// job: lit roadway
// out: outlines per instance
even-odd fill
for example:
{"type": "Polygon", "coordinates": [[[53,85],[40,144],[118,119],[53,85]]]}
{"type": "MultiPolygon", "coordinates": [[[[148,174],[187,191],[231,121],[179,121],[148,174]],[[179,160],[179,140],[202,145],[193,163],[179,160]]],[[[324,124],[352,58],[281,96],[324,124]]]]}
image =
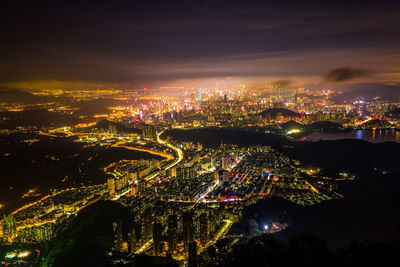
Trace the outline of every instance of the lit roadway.
{"type": "MultiPolygon", "coordinates": [[[[139,248],[133,253],[135,254],[140,254],[146,251],[151,247],[153,243],[153,239],[152,238],[150,239],[146,242],[139,248]]],[[[168,229],[168,227],[167,227],[163,230],[163,234],[165,234],[168,229]]]]}
{"type": "Polygon", "coordinates": [[[359,122],[354,123],[358,126],[362,125],[372,120],[373,120],[373,118],[369,116],[365,116],[368,118],[366,120],[359,122]]]}
{"type": "Polygon", "coordinates": [[[215,243],[216,241],[227,233],[231,227],[233,223],[233,221],[229,220],[224,220],[225,224],[224,225],[218,232],[215,236],[211,244],[215,243]]]}
{"type": "MultiPolygon", "coordinates": [[[[157,142],[160,144],[168,147],[176,152],[177,157],[174,157],[165,153],[160,152],[147,149],[138,148],[129,146],[126,145],[126,142],[119,142],[112,145],[114,147],[118,147],[133,150],[141,151],[164,157],[168,160],[175,160],[163,169],[167,170],[177,165],[182,161],[184,157],[184,153],[179,147],[175,146],[160,138],[161,135],[165,130],[157,134],[157,142]]],[[[228,232],[231,227],[233,223],[231,220],[225,220],[225,224],[221,228],[216,234],[213,239],[208,242],[199,252],[214,244],[223,236],[228,232]]],[[[154,240],[150,239],[137,250],[134,254],[139,254],[144,252],[150,248],[154,240]]],[[[47,198],[56,195],[62,192],[57,193],[43,198],[41,200],[27,205],[15,211],[13,214],[15,214],[20,211],[34,205],[43,200],[47,198]]],[[[117,200],[121,197],[129,193],[131,189],[129,188],[123,192],[115,196],[112,200],[117,200]]],[[[61,128],[52,131],[52,133],[57,132],[62,132],[70,136],[74,134],[61,128]]],[[[202,197],[198,199],[196,204],[204,198],[204,196],[217,186],[217,183],[211,186],[202,197]]],[[[149,181],[159,175],[159,171],[145,178],[145,180],[149,181]]]]}
{"type": "MultiPolygon", "coordinates": [[[[145,152],[167,158],[167,160],[172,160],[174,157],[168,154],[160,152],[153,150],[143,148],[139,148],[130,146],[127,146],[125,141],[122,141],[114,144],[104,143],[99,143],[97,144],[104,145],[110,145],[114,147],[125,148],[125,149],[138,151],[145,152]]],[[[75,136],[84,137],[88,135],[76,135],[66,130],[65,127],[61,127],[63,128],[58,128],[51,131],[50,130],[51,133],[60,132],[65,134],[68,136],[75,136]]],[[[109,138],[113,138],[114,136],[110,134],[102,133],[96,133],[96,135],[99,135],[104,136],[109,138]]],[[[50,136],[57,137],[56,135],[53,135],[41,132],[41,134],[50,136]]]]}
{"type": "MultiPolygon", "coordinates": [[[[184,155],[183,151],[178,147],[175,146],[165,141],[160,138],[161,135],[165,130],[157,134],[157,141],[159,144],[167,146],[175,151],[178,156],[173,162],[163,169],[167,170],[175,166],[180,163],[183,159],[184,155]]],[[[117,200],[121,197],[129,193],[131,189],[129,188],[127,189],[121,193],[114,196],[113,200],[117,200]]],[[[149,181],[153,179],[160,174],[157,172],[153,174],[152,174],[145,178],[143,178],[147,181],[149,181]]],[[[123,148],[132,149],[136,149],[136,148],[124,146],[118,146],[123,148]]],[[[152,151],[154,155],[155,154],[163,154],[164,156],[164,153],[152,151]]],[[[173,157],[169,155],[168,154],[168,159],[172,159],[173,157]]]]}
{"type": "Polygon", "coordinates": [[[151,239],[144,244],[136,251],[135,250],[135,254],[140,254],[146,251],[151,247],[153,243],[153,239],[151,239]]]}
{"type": "MultiPolygon", "coordinates": [[[[183,159],[184,155],[183,151],[180,148],[173,145],[165,141],[160,138],[161,135],[165,130],[157,134],[157,142],[160,144],[167,146],[172,149],[176,151],[176,153],[178,156],[171,164],[164,168],[167,170],[175,166],[180,163],[183,159]]],[[[139,254],[144,252],[149,249],[152,246],[153,240],[151,239],[148,241],[139,248],[135,253],[135,254],[139,254]]],[[[128,193],[129,193],[130,189],[114,197],[113,200],[117,200],[118,199],[122,196],[128,193]]],[[[158,175],[159,175],[159,172],[156,173],[151,175],[144,179],[148,181],[152,179],[158,175]]]]}
{"type": "MultiPolygon", "coordinates": [[[[114,147],[124,148],[129,150],[133,150],[145,152],[163,157],[165,157],[167,161],[175,158],[168,154],[161,152],[148,149],[134,147],[126,145],[126,142],[122,141],[114,144],[105,143],[114,147]]],[[[160,136],[165,130],[157,134],[157,142],[162,145],[164,145],[176,151],[176,153],[178,156],[172,163],[164,169],[167,170],[175,166],[182,161],[183,157],[183,151],[179,148],[161,139],[160,136]]],[[[69,131],[64,127],[58,128],[51,131],[51,133],[60,132],[65,134],[69,136],[74,136],[74,134],[69,131]]],[[[118,200],[122,196],[127,195],[130,191],[130,187],[124,191],[113,198],[113,200],[118,200]]],[[[147,181],[151,180],[160,174],[157,172],[145,178],[146,182],[147,181]]],[[[83,124],[78,127],[85,127],[92,126],[95,124],[83,124]]],[[[108,134],[99,133],[98,135],[102,135],[108,137],[113,137],[112,135],[108,134]]]]}
{"type": "MultiPolygon", "coordinates": [[[[183,159],[184,155],[183,151],[179,148],[161,139],[160,136],[164,131],[157,134],[157,142],[170,148],[176,151],[177,156],[172,163],[165,167],[165,171],[175,166],[180,163],[183,159]]],[[[127,142],[119,142],[111,146],[118,147],[133,150],[145,152],[164,157],[168,160],[174,159],[174,157],[168,154],[148,149],[138,148],[125,145],[127,142]]],[[[38,201],[29,204],[22,207],[18,209],[12,213],[14,215],[19,212],[27,208],[37,204],[42,201],[48,198],[69,190],[73,190],[76,188],[70,188],[56,193],[51,195],[46,196],[38,201]]],[[[50,133],[61,132],[70,136],[75,135],[68,131],[64,128],[59,128],[51,131],[50,133]]],[[[144,252],[148,247],[152,245],[152,239],[143,245],[136,253],[140,253],[143,248],[144,252]]],[[[123,192],[115,196],[112,200],[117,200],[121,197],[129,193],[131,189],[129,188],[123,192]]],[[[150,180],[159,175],[159,172],[151,175],[145,178],[146,181],[150,180]]],[[[41,132],[42,135],[47,133],[41,132]]],[[[46,135],[54,136],[50,134],[46,135]]]]}
{"type": "MultiPolygon", "coordinates": [[[[148,149],[140,148],[129,146],[126,145],[126,142],[123,141],[110,145],[114,147],[124,148],[130,150],[145,152],[163,157],[165,157],[167,160],[171,160],[175,158],[174,157],[168,154],[161,152],[148,149]]],[[[167,170],[181,162],[183,158],[183,151],[179,148],[161,139],[160,136],[165,130],[157,134],[157,142],[160,144],[167,146],[172,149],[176,151],[178,158],[168,166],[164,169],[167,170]]],[[[70,132],[71,131],[66,130],[66,127],[61,127],[63,128],[58,128],[50,131],[51,133],[60,132],[65,134],[69,136],[73,136],[76,135],[70,132]]],[[[92,126],[95,124],[81,124],[83,125],[79,125],[79,127],[85,127],[92,126]]],[[[108,134],[101,133],[97,133],[97,135],[102,135],[108,137],[113,137],[112,135],[108,134]]],[[[149,178],[145,178],[149,180],[155,177],[156,176],[149,178]]],[[[47,133],[41,133],[45,135],[47,133]]],[[[50,135],[56,137],[58,136],[52,135],[50,135]]],[[[111,144],[107,143],[105,144],[109,145],[111,144]]]]}
{"type": "Polygon", "coordinates": [[[114,147],[125,148],[125,149],[138,151],[145,152],[155,155],[156,155],[167,158],[167,160],[171,160],[175,158],[174,157],[168,154],[156,151],[153,150],[140,148],[128,146],[124,144],[126,144],[126,142],[122,141],[112,145],[114,147]]]}
{"type": "MultiPolygon", "coordinates": [[[[157,142],[170,148],[176,151],[178,157],[164,169],[167,170],[175,166],[182,161],[183,157],[183,151],[179,148],[161,139],[160,136],[164,131],[161,131],[157,136],[157,142]]],[[[153,150],[133,147],[125,145],[125,142],[119,142],[111,146],[117,147],[145,152],[164,157],[168,160],[174,159],[174,157],[168,154],[153,150]]],[[[63,192],[76,189],[74,188],[68,188],[70,189],[63,190],[51,195],[46,196],[39,200],[35,202],[26,205],[16,210],[12,214],[14,215],[19,212],[27,208],[37,204],[42,201],[48,198],[53,197],[63,192]]],[[[49,131],[52,133],[59,132],[66,134],[68,136],[74,136],[74,134],[70,132],[63,127],[59,128],[49,131]]],[[[114,197],[113,200],[116,200],[130,192],[130,187],[128,189],[114,197]]],[[[150,180],[157,176],[159,172],[155,173],[144,179],[150,180]]],[[[58,136],[41,132],[41,134],[46,135],[55,136],[53,137],[58,137],[58,136]]],[[[83,126],[92,126],[92,124],[88,125],[83,126]]],[[[98,186],[103,186],[101,185],[95,185],[98,186]]],[[[0,236],[2,233],[0,231],[0,236]]]]}
{"type": "Polygon", "coordinates": [[[163,145],[165,145],[174,150],[175,150],[178,156],[178,157],[175,162],[173,162],[168,166],[164,169],[167,170],[175,166],[182,161],[184,154],[182,150],[178,147],[175,146],[171,144],[166,141],[165,141],[160,138],[161,134],[166,130],[164,130],[157,134],[157,142],[163,145]]]}

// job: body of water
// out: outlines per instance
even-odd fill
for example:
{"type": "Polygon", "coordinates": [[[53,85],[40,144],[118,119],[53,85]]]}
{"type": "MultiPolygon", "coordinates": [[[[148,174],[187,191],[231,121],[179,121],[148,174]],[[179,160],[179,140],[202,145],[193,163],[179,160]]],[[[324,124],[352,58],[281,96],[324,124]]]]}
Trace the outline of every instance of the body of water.
{"type": "Polygon", "coordinates": [[[373,143],[392,142],[396,142],[400,143],[400,132],[393,129],[387,130],[357,130],[347,133],[314,133],[306,136],[305,140],[315,142],[322,140],[328,140],[349,139],[358,139],[368,141],[373,143]]]}

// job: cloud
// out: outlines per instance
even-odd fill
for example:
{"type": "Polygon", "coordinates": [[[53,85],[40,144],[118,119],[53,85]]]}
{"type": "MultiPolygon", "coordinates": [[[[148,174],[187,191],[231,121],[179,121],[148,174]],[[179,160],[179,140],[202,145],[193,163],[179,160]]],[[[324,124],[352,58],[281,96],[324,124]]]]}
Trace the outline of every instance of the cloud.
{"type": "Polygon", "coordinates": [[[324,80],[330,82],[335,82],[335,83],[347,81],[355,79],[369,76],[369,71],[366,70],[361,68],[349,67],[351,66],[346,66],[344,67],[336,68],[330,71],[324,75],[324,80]]]}
{"type": "MultiPolygon", "coordinates": [[[[0,84],[19,83],[28,88],[94,87],[98,84],[125,87],[150,87],[185,80],[192,86],[230,77],[247,83],[262,80],[273,80],[291,79],[295,85],[301,80],[318,81],[321,77],[321,70],[326,71],[339,66],[367,66],[375,76],[387,82],[398,81],[400,70],[396,70],[400,57],[399,51],[400,37],[397,33],[400,20],[398,9],[387,5],[359,5],[358,1],[346,1],[345,5],[330,4],[321,6],[317,1],[311,1],[306,5],[300,1],[287,0],[281,1],[248,1],[203,1],[199,4],[189,3],[173,5],[165,0],[161,6],[140,1],[129,1],[124,4],[106,5],[99,4],[94,6],[89,4],[50,6],[43,4],[21,5],[7,12],[0,17],[2,36],[0,55],[0,84]],[[20,17],[15,19],[16,11],[20,17]]],[[[333,72],[334,78],[326,77],[336,82],[360,76],[359,72],[348,75],[346,70],[338,75],[333,72]]],[[[15,1],[5,1],[13,6],[15,1]]]]}

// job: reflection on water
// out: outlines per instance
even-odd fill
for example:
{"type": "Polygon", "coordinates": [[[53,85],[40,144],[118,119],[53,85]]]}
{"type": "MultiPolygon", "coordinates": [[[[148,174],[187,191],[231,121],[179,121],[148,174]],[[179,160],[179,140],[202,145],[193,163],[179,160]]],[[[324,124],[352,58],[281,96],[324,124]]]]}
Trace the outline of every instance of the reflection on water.
{"type": "Polygon", "coordinates": [[[357,130],[356,133],[356,139],[363,139],[363,131],[361,130],[357,130]]]}
{"type": "Polygon", "coordinates": [[[314,141],[327,140],[350,139],[356,139],[365,140],[373,143],[390,142],[388,141],[395,142],[400,142],[400,132],[393,129],[387,130],[358,130],[347,133],[314,133],[306,136],[306,140],[316,142],[314,141]]]}

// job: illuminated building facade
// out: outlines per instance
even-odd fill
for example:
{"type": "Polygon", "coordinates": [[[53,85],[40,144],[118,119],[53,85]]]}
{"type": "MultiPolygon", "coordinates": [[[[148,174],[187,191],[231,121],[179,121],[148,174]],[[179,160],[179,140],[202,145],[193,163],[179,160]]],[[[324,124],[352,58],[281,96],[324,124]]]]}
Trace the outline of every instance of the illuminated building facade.
{"type": "Polygon", "coordinates": [[[183,237],[184,247],[185,251],[188,251],[190,242],[193,242],[193,216],[191,212],[185,212],[182,217],[183,223],[183,237]]]}
{"type": "Polygon", "coordinates": [[[9,244],[13,242],[13,241],[17,236],[17,231],[16,220],[13,215],[9,215],[11,216],[4,216],[4,219],[2,223],[3,235],[3,242],[7,244],[9,244]]]}
{"type": "Polygon", "coordinates": [[[113,247],[115,251],[121,251],[122,249],[123,237],[122,228],[122,224],[120,221],[116,221],[112,223],[114,239],[114,247],[113,247]]]}
{"type": "Polygon", "coordinates": [[[161,255],[162,245],[162,226],[160,222],[154,221],[153,224],[153,255],[155,256],[159,256],[161,255]]]}
{"type": "Polygon", "coordinates": [[[199,217],[200,229],[200,241],[201,245],[205,245],[207,243],[208,239],[208,220],[207,215],[206,213],[202,213],[199,217]]]}

